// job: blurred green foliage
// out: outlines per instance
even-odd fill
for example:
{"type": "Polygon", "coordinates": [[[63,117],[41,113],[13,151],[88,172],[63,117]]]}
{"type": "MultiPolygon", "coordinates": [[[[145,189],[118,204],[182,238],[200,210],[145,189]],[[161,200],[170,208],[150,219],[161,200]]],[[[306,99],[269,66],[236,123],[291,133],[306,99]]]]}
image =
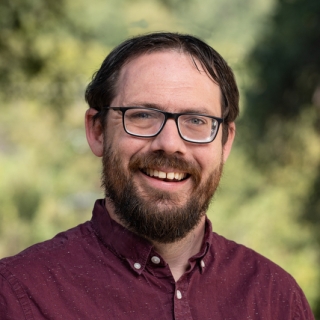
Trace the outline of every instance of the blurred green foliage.
{"type": "MultiPolygon", "coordinates": [[[[284,195],[290,198],[290,202],[286,205],[290,210],[290,214],[300,228],[296,230],[295,237],[301,237],[301,231],[306,227],[311,237],[303,246],[296,249],[314,247],[316,254],[314,258],[318,269],[320,264],[320,257],[319,253],[320,245],[320,149],[320,2],[313,0],[278,0],[268,25],[247,57],[247,63],[250,67],[250,84],[246,89],[246,104],[240,126],[243,134],[241,144],[243,149],[255,167],[262,173],[267,173],[267,182],[275,188],[280,188],[279,192],[284,191],[284,195]]],[[[319,293],[320,281],[318,276],[315,280],[315,286],[318,292],[315,297],[314,306],[316,317],[320,319],[320,297],[319,293]]]]}
{"type": "Polygon", "coordinates": [[[280,265],[294,276],[302,287],[314,309],[320,304],[319,240],[319,179],[320,175],[319,126],[319,32],[319,0],[232,0],[109,0],[78,1],[66,0],[49,1],[39,0],[0,0],[0,257],[13,254],[32,244],[49,238],[59,232],[89,219],[94,200],[103,196],[100,186],[100,161],[91,154],[86,142],[82,118],[86,108],[83,98],[84,90],[91,76],[111,49],[127,37],[148,32],[165,30],[191,33],[208,42],[224,56],[234,69],[244,98],[242,102],[242,115],[233,152],[227,163],[222,183],[209,212],[215,231],[225,236],[255,249],[280,265]]]}

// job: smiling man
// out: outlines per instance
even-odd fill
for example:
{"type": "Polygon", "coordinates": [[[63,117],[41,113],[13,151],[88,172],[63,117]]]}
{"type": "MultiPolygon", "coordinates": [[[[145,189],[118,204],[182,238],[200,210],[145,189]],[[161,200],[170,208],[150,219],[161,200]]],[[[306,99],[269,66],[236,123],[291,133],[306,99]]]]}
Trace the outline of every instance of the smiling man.
{"type": "Polygon", "coordinates": [[[221,56],[205,43],[191,36],[168,33],[155,33],[127,40],[111,52],[87,88],[86,99],[89,105],[85,118],[88,143],[95,155],[102,158],[103,169],[102,182],[105,192],[105,199],[96,201],[91,220],[48,241],[34,246],[14,257],[3,259],[0,264],[0,319],[7,319],[264,319],[314,319],[304,295],[292,277],[273,263],[251,250],[226,239],[212,232],[210,221],[206,218],[206,211],[219,183],[223,166],[230,153],[235,134],[235,120],[238,114],[238,89],[231,70],[221,56]]]}

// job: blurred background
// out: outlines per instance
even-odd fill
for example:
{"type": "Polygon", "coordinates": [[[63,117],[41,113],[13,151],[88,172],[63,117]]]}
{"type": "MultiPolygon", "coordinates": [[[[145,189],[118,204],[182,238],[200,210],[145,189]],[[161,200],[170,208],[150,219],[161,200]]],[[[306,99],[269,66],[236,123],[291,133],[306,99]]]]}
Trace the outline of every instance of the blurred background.
{"type": "Polygon", "coordinates": [[[103,196],[100,186],[100,161],[91,154],[85,139],[83,116],[87,107],[83,98],[86,85],[112,48],[128,37],[153,31],[173,31],[192,34],[201,38],[220,52],[234,70],[241,92],[241,115],[238,122],[235,146],[226,166],[223,181],[210,209],[209,214],[215,232],[252,248],[274,261],[292,274],[303,289],[318,319],[320,319],[320,71],[320,0],[314,0],[78,0],[0,0],[0,257],[12,255],[35,243],[52,237],[57,233],[90,219],[94,200],[103,196]]]}

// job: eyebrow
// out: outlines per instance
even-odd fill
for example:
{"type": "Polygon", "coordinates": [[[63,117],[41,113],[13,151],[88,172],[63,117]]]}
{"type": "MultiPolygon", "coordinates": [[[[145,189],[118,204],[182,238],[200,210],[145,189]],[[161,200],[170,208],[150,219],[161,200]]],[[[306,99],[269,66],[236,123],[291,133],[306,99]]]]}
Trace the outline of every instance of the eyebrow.
{"type": "MultiPolygon", "coordinates": [[[[167,108],[162,106],[154,103],[146,103],[140,102],[142,103],[134,103],[126,106],[134,106],[132,107],[138,106],[150,108],[157,109],[161,111],[168,112],[170,112],[172,111],[167,108]]],[[[176,113],[189,113],[202,114],[211,115],[207,108],[202,108],[198,109],[192,108],[187,108],[183,109],[176,113]]],[[[176,112],[171,112],[173,113],[175,113],[176,112]]]]}

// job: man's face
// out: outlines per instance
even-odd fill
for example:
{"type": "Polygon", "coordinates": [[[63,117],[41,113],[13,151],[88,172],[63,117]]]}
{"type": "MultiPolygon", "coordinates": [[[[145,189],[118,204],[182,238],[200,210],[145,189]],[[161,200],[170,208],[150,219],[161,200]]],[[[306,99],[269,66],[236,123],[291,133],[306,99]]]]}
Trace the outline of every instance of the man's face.
{"type": "MultiPolygon", "coordinates": [[[[219,182],[223,164],[231,148],[231,143],[227,143],[223,149],[221,141],[221,127],[215,140],[208,144],[197,144],[184,141],[180,137],[174,120],[169,119],[159,135],[152,138],[141,138],[128,135],[123,128],[121,112],[110,110],[107,117],[106,132],[104,133],[103,178],[107,198],[113,203],[114,215],[127,227],[133,231],[152,240],[165,243],[175,241],[183,237],[199,223],[206,210],[219,182]]],[[[194,112],[221,117],[221,95],[219,87],[207,75],[197,61],[198,70],[190,56],[173,51],[168,51],[143,55],[132,60],[122,68],[118,81],[117,94],[111,106],[149,106],[169,112],[194,112]]]]}

